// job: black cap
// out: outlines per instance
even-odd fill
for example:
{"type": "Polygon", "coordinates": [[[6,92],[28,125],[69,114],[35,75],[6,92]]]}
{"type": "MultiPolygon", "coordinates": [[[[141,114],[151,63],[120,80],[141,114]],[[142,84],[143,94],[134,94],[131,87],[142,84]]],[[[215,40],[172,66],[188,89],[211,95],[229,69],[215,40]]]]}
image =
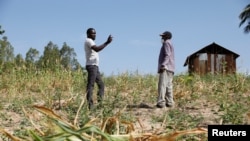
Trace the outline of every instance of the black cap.
{"type": "Polygon", "coordinates": [[[159,35],[162,36],[166,36],[170,38],[172,38],[172,33],[168,31],[166,31],[161,34],[159,35]]]}

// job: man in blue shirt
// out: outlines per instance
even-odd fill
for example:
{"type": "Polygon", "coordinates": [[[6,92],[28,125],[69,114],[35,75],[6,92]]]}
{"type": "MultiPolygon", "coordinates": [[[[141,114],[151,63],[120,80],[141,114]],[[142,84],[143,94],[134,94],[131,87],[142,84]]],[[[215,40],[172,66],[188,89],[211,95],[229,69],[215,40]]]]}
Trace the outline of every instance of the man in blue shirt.
{"type": "Polygon", "coordinates": [[[158,88],[158,92],[157,105],[155,105],[159,108],[169,107],[173,107],[174,106],[173,93],[173,79],[175,67],[174,53],[174,49],[173,45],[171,41],[172,36],[171,32],[167,31],[163,32],[165,33],[160,34],[160,35],[162,39],[162,45],[159,56],[158,63],[158,71],[159,75],[158,88]]]}

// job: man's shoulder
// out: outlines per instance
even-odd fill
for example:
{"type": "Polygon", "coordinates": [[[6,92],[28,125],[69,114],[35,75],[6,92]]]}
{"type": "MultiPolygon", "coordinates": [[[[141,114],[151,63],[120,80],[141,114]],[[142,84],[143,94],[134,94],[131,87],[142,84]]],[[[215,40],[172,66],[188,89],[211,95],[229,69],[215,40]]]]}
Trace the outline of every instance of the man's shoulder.
{"type": "Polygon", "coordinates": [[[95,42],[90,38],[86,38],[85,41],[85,46],[91,46],[95,45],[95,42]]]}
{"type": "Polygon", "coordinates": [[[86,42],[95,42],[90,38],[86,38],[85,41],[86,42]]]}
{"type": "Polygon", "coordinates": [[[167,40],[164,45],[167,46],[173,47],[173,45],[171,41],[172,40],[167,40]]]}

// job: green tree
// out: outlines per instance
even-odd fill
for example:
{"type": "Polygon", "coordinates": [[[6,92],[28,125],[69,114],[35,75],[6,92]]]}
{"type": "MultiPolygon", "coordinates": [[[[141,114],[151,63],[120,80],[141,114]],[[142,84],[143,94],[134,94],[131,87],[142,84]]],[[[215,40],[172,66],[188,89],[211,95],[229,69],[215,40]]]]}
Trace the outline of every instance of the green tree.
{"type": "Polygon", "coordinates": [[[7,38],[5,35],[2,39],[2,41],[0,38],[0,72],[9,72],[15,67],[14,60],[14,49],[13,47],[7,39],[7,38]]]}
{"type": "Polygon", "coordinates": [[[16,67],[20,67],[19,68],[24,66],[25,62],[25,61],[22,56],[21,54],[17,54],[16,58],[15,56],[15,61],[16,67]]]}
{"type": "Polygon", "coordinates": [[[26,54],[25,61],[28,62],[35,63],[35,60],[36,62],[39,56],[39,51],[37,49],[31,48],[30,48],[26,54]]]}
{"type": "Polygon", "coordinates": [[[55,70],[56,68],[60,67],[60,52],[57,45],[52,43],[51,40],[45,47],[43,54],[40,58],[38,62],[40,68],[41,67],[47,69],[55,70]]]}
{"type": "Polygon", "coordinates": [[[249,33],[250,31],[250,4],[248,4],[243,10],[240,14],[239,17],[241,21],[239,25],[240,27],[245,23],[247,22],[247,24],[244,28],[244,32],[247,33],[249,33]]]}
{"type": "Polygon", "coordinates": [[[83,70],[84,69],[75,57],[72,61],[73,66],[72,67],[71,69],[74,70],[83,70]]]}
{"type": "Polygon", "coordinates": [[[39,51],[37,49],[31,48],[30,48],[26,54],[25,60],[26,64],[27,67],[30,68],[33,66],[35,66],[35,65],[39,58],[39,51]]]}
{"type": "Polygon", "coordinates": [[[5,31],[1,29],[1,24],[0,26],[0,35],[2,35],[5,31]]]}
{"type": "Polygon", "coordinates": [[[2,39],[1,41],[0,39],[0,62],[2,65],[7,62],[12,62],[13,64],[14,60],[14,49],[13,47],[8,40],[6,36],[5,35],[2,39]]]}
{"type": "Polygon", "coordinates": [[[70,48],[64,41],[64,43],[60,51],[61,63],[61,64],[64,68],[68,70],[72,68],[74,65],[74,60],[76,56],[76,54],[74,50],[74,48],[70,48]]]}

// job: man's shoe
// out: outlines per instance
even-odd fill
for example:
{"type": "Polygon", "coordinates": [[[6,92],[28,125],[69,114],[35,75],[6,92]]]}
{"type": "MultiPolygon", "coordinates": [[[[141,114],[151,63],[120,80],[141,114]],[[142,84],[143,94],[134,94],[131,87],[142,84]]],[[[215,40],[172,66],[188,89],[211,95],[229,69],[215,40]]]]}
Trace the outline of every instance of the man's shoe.
{"type": "Polygon", "coordinates": [[[170,108],[174,108],[174,105],[166,104],[166,107],[170,108]]]}
{"type": "Polygon", "coordinates": [[[159,104],[157,104],[156,107],[159,108],[164,108],[164,106],[159,104]]]}

